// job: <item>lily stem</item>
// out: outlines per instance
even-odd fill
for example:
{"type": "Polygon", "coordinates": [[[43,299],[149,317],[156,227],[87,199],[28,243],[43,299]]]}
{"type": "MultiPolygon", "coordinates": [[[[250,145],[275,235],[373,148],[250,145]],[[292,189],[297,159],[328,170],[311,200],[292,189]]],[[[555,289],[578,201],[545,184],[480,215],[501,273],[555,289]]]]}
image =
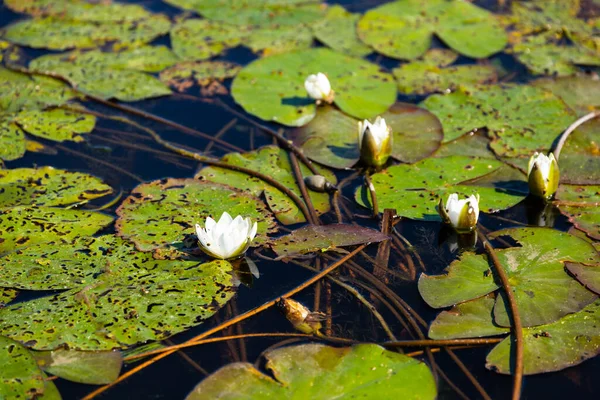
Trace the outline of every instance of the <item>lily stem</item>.
{"type": "Polygon", "coordinates": [[[600,109],[587,114],[581,117],[571,124],[561,135],[558,142],[555,147],[553,151],[554,156],[557,162],[558,162],[560,155],[561,151],[567,140],[570,134],[574,131],[580,126],[589,121],[600,116],[600,109]]]}

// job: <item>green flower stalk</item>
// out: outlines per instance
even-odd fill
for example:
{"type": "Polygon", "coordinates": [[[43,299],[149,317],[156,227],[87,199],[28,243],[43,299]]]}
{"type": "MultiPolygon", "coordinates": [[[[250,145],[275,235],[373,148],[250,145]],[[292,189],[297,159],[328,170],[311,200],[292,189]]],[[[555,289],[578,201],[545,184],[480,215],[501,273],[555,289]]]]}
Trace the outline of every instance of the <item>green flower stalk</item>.
{"type": "Polygon", "coordinates": [[[528,181],[530,193],[535,196],[545,199],[549,199],[553,197],[558,188],[560,176],[559,169],[556,159],[552,153],[548,156],[544,154],[536,152],[530,159],[528,169],[528,181]]]}
{"type": "Polygon", "coordinates": [[[388,127],[384,119],[378,116],[372,125],[367,119],[358,123],[358,140],[360,152],[360,159],[366,166],[378,168],[384,165],[387,161],[392,152],[392,142],[393,140],[391,128],[388,127]]]}

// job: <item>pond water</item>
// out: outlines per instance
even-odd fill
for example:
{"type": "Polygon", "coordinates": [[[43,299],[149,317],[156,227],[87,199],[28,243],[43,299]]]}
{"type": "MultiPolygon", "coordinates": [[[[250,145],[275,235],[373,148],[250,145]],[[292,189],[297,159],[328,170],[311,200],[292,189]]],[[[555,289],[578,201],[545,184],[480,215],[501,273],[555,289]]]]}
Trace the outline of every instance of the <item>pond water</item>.
{"type": "MultiPolygon", "coordinates": [[[[260,108],[251,98],[262,96],[260,92],[252,93],[243,100],[232,98],[232,78],[210,88],[225,91],[215,95],[189,79],[184,90],[132,102],[112,102],[123,106],[114,107],[104,101],[82,100],[81,104],[99,115],[126,118],[154,131],[163,139],[183,148],[217,160],[237,148],[250,151],[278,143],[270,133],[283,128],[286,138],[296,137],[295,129],[245,111],[260,108]],[[206,139],[217,136],[224,144],[206,139]],[[143,112],[136,115],[127,106],[143,112]]],[[[101,209],[104,214],[117,218],[117,210],[139,184],[166,178],[193,178],[206,164],[166,148],[143,130],[121,121],[98,116],[93,133],[82,135],[83,140],[57,142],[31,135],[27,137],[43,144],[41,152],[27,151],[21,157],[3,162],[6,169],[47,167],[92,174],[114,189],[112,195],[91,200],[77,208],[81,210],[101,209]]],[[[397,214],[407,216],[395,225],[396,232],[386,272],[374,272],[373,260],[378,254],[378,244],[372,244],[361,254],[352,259],[356,264],[340,268],[339,279],[356,289],[378,310],[397,340],[418,339],[399,312],[382,286],[394,293],[429,325],[442,310],[430,307],[423,299],[417,283],[420,274],[439,275],[460,255],[453,241],[457,235],[433,214],[419,219],[403,213],[408,204],[397,203],[397,214]],[[360,273],[360,266],[369,271],[367,278],[360,273]]],[[[264,367],[263,352],[271,346],[282,345],[285,337],[232,340],[189,347],[145,368],[101,394],[97,398],[183,398],[207,375],[232,362],[245,361],[264,367]]],[[[269,260],[276,255],[268,248],[251,248],[247,254],[257,265],[261,277],[236,288],[234,297],[207,320],[167,339],[163,344],[182,343],[238,315],[253,309],[293,289],[315,274],[294,262],[269,260]]],[[[307,306],[329,314],[323,324],[326,335],[371,343],[382,343],[391,339],[370,310],[361,304],[351,292],[333,283],[313,285],[292,297],[307,306]]],[[[595,377],[600,369],[600,359],[590,356],[598,352],[599,331],[592,337],[586,336],[594,345],[583,358],[592,358],[574,367],[525,377],[521,397],[525,399],[548,398],[598,398],[600,383],[595,377]]],[[[452,47],[459,53],[453,65],[475,65],[495,68],[494,78],[485,80],[485,84],[526,83],[541,77],[527,61],[500,49],[482,57],[468,57],[459,45],[452,47]]],[[[492,399],[510,398],[514,378],[486,369],[486,358],[494,344],[485,346],[462,346],[453,351],[492,399]]],[[[500,206],[501,211],[480,214],[480,227],[486,234],[503,229],[538,225],[544,202],[522,195],[519,201],[500,206]]],[[[483,398],[470,379],[448,353],[434,346],[438,399],[483,398]]],[[[504,162],[517,167],[498,172],[499,176],[474,184],[481,193],[526,193],[527,187],[525,175],[528,157],[492,154],[486,141],[487,163],[504,162]]],[[[371,211],[355,202],[355,191],[364,185],[364,178],[350,170],[336,169],[337,182],[348,179],[341,190],[342,222],[380,230],[381,216],[372,219],[371,211]]],[[[266,332],[295,332],[277,307],[271,307],[240,323],[217,332],[214,337],[266,332]]],[[[239,44],[215,53],[215,59],[245,66],[257,59],[268,60],[269,49],[256,53],[244,46],[245,36],[239,44]]],[[[32,60],[48,54],[61,54],[60,49],[23,43],[4,31],[0,37],[18,44],[20,57],[14,62],[5,54],[4,63],[25,66],[32,60]]],[[[132,1],[122,3],[137,4],[154,13],[164,14],[172,21],[199,18],[197,14],[157,0],[132,1]]],[[[98,387],[58,378],[54,381],[63,399],[83,398],[98,387]]],[[[407,63],[403,57],[390,57],[379,50],[363,57],[387,72],[407,63]]],[[[566,66],[591,80],[600,62],[593,58],[570,62],[549,51],[566,66]]],[[[573,223],[553,205],[544,217],[555,230],[573,233],[573,223]]],[[[328,1],[354,13],[364,13],[388,2],[384,1],[328,1]]],[[[300,258],[297,262],[321,268],[342,257],[344,253],[329,252],[321,254],[300,258]]],[[[531,108],[518,118],[558,120],[565,116],[554,109],[541,117],[535,107],[552,107],[541,101],[523,105],[531,108]]],[[[30,16],[13,11],[14,5],[3,3],[0,7],[0,27],[5,27],[30,16]]],[[[22,290],[11,305],[33,301],[41,296],[56,295],[60,290],[22,290]]],[[[435,90],[425,92],[407,91],[397,94],[398,101],[417,105],[430,98],[435,90]]],[[[510,14],[510,4],[487,0],[472,3],[493,13],[510,14]]],[[[583,1],[578,16],[589,21],[597,16],[600,5],[594,1],[583,1]]],[[[436,106],[430,103],[426,106],[441,119],[445,136],[450,131],[447,119],[440,115],[449,105],[436,106]]],[[[576,233],[592,242],[598,238],[598,223],[576,233]]],[[[285,235],[301,227],[304,223],[279,224],[279,231],[270,237],[285,235]]],[[[327,206],[327,212],[320,217],[321,224],[338,223],[337,214],[327,206]]],[[[150,42],[154,46],[172,46],[169,34],[162,34],[150,42]]],[[[588,112],[600,105],[597,95],[586,93],[588,112]]],[[[501,146],[514,147],[520,151],[537,148],[506,140],[501,146]]],[[[390,181],[380,181],[372,172],[372,178],[381,195],[390,181]]],[[[477,137],[494,136],[491,129],[474,129],[477,137]]],[[[105,235],[117,232],[113,223],[95,233],[105,235]]],[[[433,37],[431,47],[449,48],[437,37],[433,37]]],[[[464,149],[462,155],[480,155],[478,147],[464,149]]],[[[129,372],[141,362],[124,364],[121,374],[129,372]]],[[[596,41],[600,25],[589,22],[596,41]]],[[[521,123],[512,120],[497,130],[508,129],[521,123]]],[[[553,129],[557,138],[566,126],[557,124],[553,129]]],[[[430,358],[420,353],[416,358],[430,365],[430,358]]],[[[384,194],[379,200],[384,209],[390,201],[384,194]]],[[[340,99],[349,90],[357,88],[339,87],[340,99]]],[[[422,347],[406,347],[404,353],[422,350],[422,347]]],[[[532,94],[523,94],[511,98],[517,102],[532,94]]],[[[442,173],[452,169],[451,165],[440,164],[442,173]]],[[[520,132],[526,142],[538,140],[520,132]]],[[[565,150],[565,160],[578,158],[565,150]]],[[[145,220],[133,229],[146,230],[145,220]]],[[[485,254],[480,240],[475,251],[485,254]]],[[[573,111],[567,118],[571,122],[578,118],[573,111]]],[[[417,176],[417,170],[410,170],[406,176],[417,176]]],[[[499,249],[507,242],[493,241],[499,249]]],[[[0,149],[7,144],[0,134],[0,149]]],[[[520,113],[519,106],[506,112],[520,113]]],[[[550,18],[540,10],[539,18],[550,18]]],[[[76,0],[55,3],[76,4],[76,0]]],[[[325,47],[315,40],[313,47],[325,47]]],[[[481,180],[481,174],[468,177],[481,180]]],[[[543,144],[548,151],[552,142],[543,144]]],[[[156,77],[158,70],[148,71],[156,77]]],[[[102,48],[111,51],[109,43],[102,48]]],[[[582,176],[590,170],[582,168],[582,176]]],[[[0,313],[0,334],[3,321],[0,313]]],[[[505,238],[514,245],[515,239],[505,238]]],[[[450,121],[455,129],[458,122],[450,121]]],[[[390,37],[397,38],[391,29],[390,37]]],[[[282,61],[282,69],[289,67],[282,61]]]]}

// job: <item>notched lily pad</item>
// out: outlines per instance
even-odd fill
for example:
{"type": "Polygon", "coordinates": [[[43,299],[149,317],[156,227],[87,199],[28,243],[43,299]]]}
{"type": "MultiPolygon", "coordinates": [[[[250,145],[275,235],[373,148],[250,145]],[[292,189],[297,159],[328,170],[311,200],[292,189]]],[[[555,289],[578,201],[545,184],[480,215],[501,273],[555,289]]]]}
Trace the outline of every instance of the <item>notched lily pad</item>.
{"type": "Polygon", "coordinates": [[[270,245],[279,258],[284,258],[298,256],[313,252],[341,251],[340,247],[369,243],[378,242],[389,239],[387,235],[375,230],[354,225],[340,224],[333,224],[320,226],[312,225],[305,226],[292,232],[291,234],[283,236],[273,240],[270,245]]]}
{"type": "Polygon", "coordinates": [[[58,349],[51,351],[35,351],[31,353],[37,361],[38,365],[46,372],[64,379],[79,383],[97,385],[109,384],[117,379],[120,373],[123,361],[122,353],[118,351],[104,351],[98,352],[69,350],[67,349],[58,349]]]}
{"type": "Polygon", "coordinates": [[[117,210],[118,219],[116,225],[118,235],[134,242],[140,251],[149,251],[164,247],[184,239],[185,235],[195,233],[194,225],[197,223],[203,226],[207,216],[218,219],[225,210],[233,216],[242,215],[258,222],[258,232],[254,244],[260,244],[266,240],[266,234],[274,230],[275,222],[271,214],[261,200],[251,195],[221,184],[193,179],[165,179],[142,184],[134,189],[117,210]]]}
{"type": "Polygon", "coordinates": [[[23,398],[28,399],[44,393],[44,377],[35,360],[27,349],[20,344],[6,337],[0,336],[0,364],[2,367],[0,370],[0,398],[11,399],[23,398]]]}
{"type": "Polygon", "coordinates": [[[204,380],[187,396],[186,400],[198,400],[220,398],[235,398],[292,399],[300,396],[304,398],[319,399],[358,397],[365,399],[395,398],[410,399],[433,399],[437,396],[436,384],[428,367],[420,361],[394,352],[388,351],[374,344],[362,344],[349,348],[337,348],[316,344],[306,344],[269,351],[265,356],[268,361],[266,367],[271,370],[275,379],[256,370],[251,363],[233,363],[222,368],[204,380]]]}

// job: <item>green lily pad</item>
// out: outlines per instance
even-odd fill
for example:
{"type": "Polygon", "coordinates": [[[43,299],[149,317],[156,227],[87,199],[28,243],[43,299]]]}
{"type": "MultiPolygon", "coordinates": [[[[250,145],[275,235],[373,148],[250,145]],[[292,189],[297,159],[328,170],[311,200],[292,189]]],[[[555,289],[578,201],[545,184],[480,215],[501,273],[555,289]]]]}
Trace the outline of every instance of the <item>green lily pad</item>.
{"type": "Polygon", "coordinates": [[[301,126],[313,119],[316,113],[315,101],[309,98],[304,87],[304,81],[311,74],[322,72],[327,74],[335,94],[335,104],[345,113],[358,118],[371,118],[382,113],[395,102],[396,96],[395,84],[390,74],[381,71],[379,67],[364,60],[343,55],[324,48],[316,48],[276,55],[254,61],[243,69],[234,80],[232,87],[232,93],[235,100],[249,113],[267,121],[275,121],[288,126],[301,126]]]}
{"type": "Polygon", "coordinates": [[[244,45],[248,47],[255,53],[262,53],[263,56],[267,56],[310,48],[313,43],[313,34],[309,27],[301,25],[295,26],[287,26],[265,27],[257,29],[255,28],[251,30],[249,35],[244,41],[244,45]]]}
{"type": "MultiPolygon", "coordinates": [[[[196,174],[196,178],[205,181],[230,185],[254,196],[265,195],[267,204],[278,220],[284,224],[291,224],[305,221],[305,217],[295,203],[282,192],[259,179],[243,173],[216,167],[205,167],[196,174]]],[[[266,146],[258,150],[245,153],[231,153],[222,158],[222,161],[232,165],[242,166],[269,176],[285,186],[300,197],[301,193],[296,183],[296,179],[294,174],[286,151],[276,146],[266,146]]],[[[320,214],[328,212],[330,208],[329,194],[309,191],[309,194],[316,212],[320,214]]],[[[317,167],[318,171],[330,182],[334,184],[338,181],[332,172],[321,167],[317,167]]],[[[308,176],[313,174],[302,164],[301,169],[303,176],[308,176]]]]}
{"type": "Polygon", "coordinates": [[[65,346],[72,350],[94,351],[128,347],[135,344],[155,340],[162,340],[197,325],[211,316],[233,296],[232,267],[228,261],[218,260],[203,264],[196,261],[175,260],[168,262],[153,262],[138,265],[134,263],[119,271],[111,271],[111,264],[104,264],[104,273],[87,286],[70,290],[59,294],[10,305],[0,310],[0,334],[10,337],[36,350],[51,350],[65,346]]]}
{"type": "MultiPolygon", "coordinates": [[[[496,253],[510,281],[524,327],[551,323],[570,313],[578,311],[598,298],[565,272],[563,263],[567,261],[588,263],[597,261],[600,257],[591,244],[581,239],[563,232],[545,228],[517,228],[495,232],[491,237],[508,236],[517,241],[521,247],[498,249],[496,253]]],[[[500,287],[496,282],[486,256],[466,253],[460,259],[451,264],[445,275],[434,276],[422,275],[419,281],[419,290],[425,301],[434,307],[443,307],[473,299],[491,292],[500,287]]],[[[502,294],[498,296],[494,309],[494,322],[501,326],[510,326],[502,294]]]]}
{"type": "Polygon", "coordinates": [[[558,97],[540,88],[524,85],[505,85],[501,86],[482,86],[471,89],[462,88],[448,95],[432,95],[421,104],[439,117],[444,128],[444,141],[453,140],[465,133],[481,128],[487,128],[491,141],[490,148],[501,157],[528,157],[536,151],[540,152],[549,149],[558,135],[576,119],[573,111],[558,97]]]}
{"type": "MultiPolygon", "coordinates": [[[[294,142],[301,147],[306,155],[313,160],[327,166],[335,168],[351,168],[359,159],[357,124],[358,120],[346,115],[335,108],[330,106],[318,107],[316,117],[308,124],[291,132],[291,136],[294,142]]],[[[415,162],[430,155],[439,147],[443,134],[440,122],[431,112],[407,103],[396,103],[381,115],[393,132],[393,144],[392,157],[403,162],[415,162]]]]}
{"type": "Polygon", "coordinates": [[[10,161],[21,158],[25,154],[26,148],[26,143],[24,134],[20,127],[13,122],[8,118],[0,114],[0,159],[10,161]]]}
{"type": "Polygon", "coordinates": [[[431,324],[429,330],[428,336],[432,339],[441,340],[448,339],[482,337],[493,336],[509,333],[510,329],[506,327],[502,327],[493,323],[493,311],[495,300],[494,295],[487,295],[476,299],[459,304],[447,311],[442,311],[431,324]]]}
{"type": "Polygon", "coordinates": [[[20,344],[6,337],[0,336],[0,364],[2,367],[0,370],[0,398],[7,399],[14,399],[21,398],[28,399],[40,395],[44,392],[44,376],[30,352],[20,344]]]}
{"type": "MultiPolygon", "coordinates": [[[[411,165],[396,165],[378,173],[372,175],[371,179],[375,189],[380,210],[387,208],[396,208],[402,216],[415,219],[433,220],[438,221],[442,219],[437,215],[436,207],[441,197],[445,201],[450,193],[458,193],[460,197],[478,193],[481,197],[479,205],[480,210],[484,212],[492,212],[508,208],[520,202],[525,196],[526,192],[514,190],[515,182],[502,182],[499,177],[497,181],[477,183],[477,179],[482,179],[505,165],[497,160],[475,158],[460,156],[452,156],[441,158],[431,158],[423,160],[411,165]]],[[[362,187],[356,191],[355,198],[358,203],[364,206],[370,206],[370,196],[366,188],[362,187]]],[[[524,185],[524,176],[520,183],[524,185]]]]}
{"type": "Polygon", "coordinates": [[[373,51],[358,39],[356,30],[356,26],[361,14],[354,14],[347,11],[341,6],[337,5],[333,5],[328,8],[324,18],[312,25],[312,29],[315,36],[318,40],[327,46],[336,51],[357,57],[362,57],[369,54],[373,51]]]}
{"type": "Polygon", "coordinates": [[[50,167],[41,167],[37,168],[0,169],[0,208],[29,205],[42,206],[56,206],[85,203],[90,200],[112,193],[112,188],[97,178],[87,174],[67,171],[50,167]]]}
{"type": "Polygon", "coordinates": [[[146,18],[115,23],[111,21],[103,22],[95,22],[87,20],[71,19],[64,19],[52,17],[29,19],[15,23],[6,27],[3,38],[13,43],[29,47],[56,50],[64,50],[74,48],[91,48],[105,45],[111,42],[113,50],[127,46],[135,47],[147,43],[168,32],[171,26],[170,20],[164,15],[156,14],[146,18]]]}
{"type": "MultiPolygon", "coordinates": [[[[523,330],[524,344],[524,374],[529,375],[556,371],[576,365],[597,355],[600,351],[600,301],[596,301],[580,311],[566,316],[550,324],[529,328],[523,330]]],[[[496,346],[487,356],[486,363],[487,368],[503,374],[511,373],[512,348],[513,344],[512,338],[509,337],[496,346]]]]}
{"type": "Polygon", "coordinates": [[[196,223],[203,225],[208,216],[218,219],[225,210],[233,216],[238,215],[249,217],[258,223],[258,232],[253,244],[264,243],[267,234],[275,228],[275,221],[263,202],[258,198],[225,185],[193,179],[165,179],[142,184],[135,188],[129,197],[125,199],[117,210],[118,219],[116,223],[116,228],[119,235],[135,243],[139,251],[149,251],[163,247],[184,239],[185,235],[195,233],[194,227],[196,223]]]}
{"type": "Polygon", "coordinates": [[[188,87],[192,86],[194,81],[201,86],[206,86],[215,81],[222,81],[228,78],[234,77],[241,69],[241,65],[223,61],[204,61],[202,62],[183,62],[165,70],[160,73],[160,80],[169,86],[184,90],[188,87]]]}
{"type": "Polygon", "coordinates": [[[6,288],[0,287],[0,308],[4,307],[5,305],[9,303],[16,298],[19,292],[17,290],[10,288],[6,288]]]}
{"type": "Polygon", "coordinates": [[[68,140],[77,141],[83,141],[81,134],[89,133],[95,128],[96,116],[59,109],[44,111],[38,110],[25,110],[16,115],[14,120],[23,130],[32,135],[49,140],[60,142],[68,140]]]}
{"type": "Polygon", "coordinates": [[[590,237],[596,239],[600,239],[600,212],[597,207],[600,202],[600,186],[596,185],[577,186],[573,185],[560,185],[556,197],[561,201],[567,203],[559,207],[560,212],[569,218],[569,221],[573,223],[577,229],[584,231],[590,237]]]}
{"type": "Polygon", "coordinates": [[[587,288],[600,295],[600,264],[588,264],[574,263],[566,262],[565,265],[568,271],[580,282],[587,288]]]}
{"type": "Polygon", "coordinates": [[[434,399],[437,394],[435,381],[428,367],[417,360],[394,352],[388,351],[374,344],[362,344],[349,348],[336,348],[314,343],[271,350],[264,356],[268,359],[266,367],[271,370],[275,379],[256,370],[251,363],[234,363],[220,369],[204,380],[187,396],[186,400],[198,400],[220,398],[302,399],[326,399],[359,397],[363,399],[397,398],[408,399],[434,399]]]}
{"type": "Polygon", "coordinates": [[[446,157],[458,155],[461,156],[469,156],[483,158],[496,158],[492,151],[489,148],[490,139],[478,134],[473,134],[469,133],[461,136],[459,138],[443,143],[434,154],[435,157],[446,157]]]}
{"type": "Polygon", "coordinates": [[[101,385],[108,384],[116,380],[120,373],[123,361],[122,353],[118,351],[88,352],[64,349],[59,349],[51,351],[34,351],[32,353],[38,364],[45,372],[74,382],[86,384],[101,385]]]}
{"type": "Polygon", "coordinates": [[[377,51],[390,57],[402,59],[416,59],[430,48],[434,33],[455,51],[472,58],[485,58],[503,49],[507,42],[506,33],[494,15],[466,1],[454,0],[450,1],[440,0],[431,0],[424,2],[417,0],[398,0],[369,10],[359,21],[357,26],[359,38],[377,51]]]}
{"type": "Polygon", "coordinates": [[[171,29],[170,36],[173,50],[181,59],[188,60],[204,60],[220,54],[227,49],[235,47],[241,44],[244,38],[248,37],[248,29],[221,22],[215,21],[196,19],[188,19],[177,24],[171,29]]]}
{"type": "Polygon", "coordinates": [[[572,109],[576,111],[579,116],[582,116],[596,110],[600,109],[600,80],[595,79],[591,76],[583,75],[564,77],[554,78],[543,78],[531,82],[532,85],[546,89],[552,92],[563,99],[572,109]]]}
{"type": "Polygon", "coordinates": [[[460,85],[468,86],[495,81],[497,77],[496,69],[490,65],[465,65],[447,66],[453,62],[448,63],[442,58],[442,63],[439,62],[440,57],[435,53],[442,52],[446,50],[434,49],[429,51],[423,56],[423,60],[403,64],[396,68],[392,71],[396,79],[400,93],[421,95],[436,92],[449,92],[455,89],[460,85]]]}
{"type": "Polygon", "coordinates": [[[378,242],[389,239],[388,236],[376,230],[353,225],[343,224],[322,225],[324,226],[308,225],[294,231],[290,234],[274,239],[270,244],[273,251],[277,254],[279,258],[284,258],[298,256],[313,252],[339,251],[341,247],[361,244],[378,242]]]}
{"type": "MultiPolygon", "coordinates": [[[[138,53],[133,49],[133,54],[116,56],[97,51],[87,53],[76,51],[68,54],[46,55],[33,60],[29,65],[32,70],[55,73],[66,78],[75,85],[80,91],[106,99],[114,98],[124,101],[134,101],[171,94],[167,86],[154,77],[138,70],[149,70],[153,72],[157,70],[155,52],[144,52],[138,53]],[[151,56],[147,61],[144,56],[151,56]]],[[[167,66],[175,62],[174,58],[164,62],[163,66],[167,66]]]]}
{"type": "Polygon", "coordinates": [[[321,18],[323,13],[319,0],[193,0],[164,0],[170,4],[185,9],[195,11],[210,20],[221,21],[236,25],[286,25],[309,24],[321,18]]]}
{"type": "Polygon", "coordinates": [[[0,210],[0,254],[26,247],[30,245],[52,241],[58,236],[65,240],[71,240],[79,237],[92,235],[112,222],[112,217],[100,213],[45,207],[26,207],[21,206],[0,210]]]}
{"type": "Polygon", "coordinates": [[[570,134],[560,154],[560,173],[561,183],[565,183],[577,185],[596,185],[600,184],[600,147],[598,143],[598,135],[600,132],[600,120],[595,119],[585,123],[570,134]]]}

